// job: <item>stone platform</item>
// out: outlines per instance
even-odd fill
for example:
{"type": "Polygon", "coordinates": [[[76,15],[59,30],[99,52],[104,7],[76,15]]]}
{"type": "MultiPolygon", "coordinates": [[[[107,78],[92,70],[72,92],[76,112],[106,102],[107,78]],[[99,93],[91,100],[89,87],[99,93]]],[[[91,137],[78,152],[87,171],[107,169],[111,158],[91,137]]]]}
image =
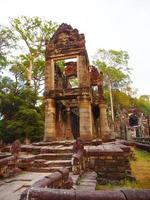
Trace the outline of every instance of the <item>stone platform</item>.
{"type": "MultiPolygon", "coordinates": [[[[54,141],[56,142],[43,143],[45,142],[36,143],[29,145],[22,145],[20,154],[18,160],[18,167],[22,170],[21,174],[13,177],[7,181],[7,179],[3,179],[0,184],[0,193],[2,194],[3,200],[7,200],[12,199],[8,193],[7,195],[7,187],[14,195],[14,199],[18,199],[19,194],[29,186],[31,185],[42,176],[52,173],[58,170],[63,167],[68,168],[71,176],[75,185],[78,180],[79,175],[75,175],[71,172],[72,170],[73,141],[60,141],[62,142],[54,141]]],[[[122,141],[118,141],[114,142],[106,143],[102,144],[96,143],[94,146],[92,142],[90,143],[84,144],[84,148],[86,151],[86,155],[84,156],[85,162],[85,170],[83,174],[80,179],[82,185],[73,187],[75,189],[85,189],[85,187],[90,188],[94,190],[97,181],[103,181],[103,179],[116,180],[120,179],[125,178],[126,174],[130,172],[129,158],[130,154],[130,147],[122,144],[122,141]],[[92,181],[91,176],[95,177],[92,181]],[[91,173],[98,175],[96,179],[96,176],[91,173]]],[[[10,149],[9,145],[1,150],[2,154],[9,154],[10,149]]]]}
{"type": "MultiPolygon", "coordinates": [[[[72,171],[72,167],[71,162],[73,153],[72,148],[73,150],[73,141],[57,141],[53,142],[47,142],[49,143],[42,142],[36,143],[29,145],[21,145],[21,152],[19,156],[18,163],[18,167],[25,171],[38,172],[52,172],[56,171],[61,167],[65,167],[72,171]]],[[[123,145],[121,141],[99,144],[94,141],[90,143],[84,145],[86,152],[85,161],[86,159],[86,168],[93,170],[98,173],[101,178],[114,179],[123,179],[126,173],[130,171],[129,159],[130,151],[130,146],[123,145]],[[96,145],[92,145],[95,142],[96,145]]],[[[0,150],[6,153],[10,152],[9,151],[9,146],[0,150]]]]}

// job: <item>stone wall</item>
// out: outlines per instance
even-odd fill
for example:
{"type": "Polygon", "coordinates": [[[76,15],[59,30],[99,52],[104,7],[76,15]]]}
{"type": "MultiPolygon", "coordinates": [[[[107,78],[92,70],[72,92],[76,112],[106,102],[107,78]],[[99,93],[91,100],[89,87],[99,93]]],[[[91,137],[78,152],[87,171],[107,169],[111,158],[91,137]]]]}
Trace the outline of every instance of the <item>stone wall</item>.
{"type": "Polygon", "coordinates": [[[88,168],[89,168],[97,172],[100,181],[104,179],[111,180],[119,180],[124,178],[129,174],[131,173],[130,168],[129,158],[130,152],[130,147],[128,147],[124,145],[116,145],[111,146],[103,145],[102,146],[98,146],[98,148],[93,148],[91,147],[87,149],[88,168]]]}
{"type": "Polygon", "coordinates": [[[7,156],[9,157],[0,158],[0,177],[5,178],[3,177],[8,177],[13,175],[18,171],[15,171],[19,168],[17,168],[18,164],[17,163],[17,158],[16,160],[15,156],[7,156]]]}

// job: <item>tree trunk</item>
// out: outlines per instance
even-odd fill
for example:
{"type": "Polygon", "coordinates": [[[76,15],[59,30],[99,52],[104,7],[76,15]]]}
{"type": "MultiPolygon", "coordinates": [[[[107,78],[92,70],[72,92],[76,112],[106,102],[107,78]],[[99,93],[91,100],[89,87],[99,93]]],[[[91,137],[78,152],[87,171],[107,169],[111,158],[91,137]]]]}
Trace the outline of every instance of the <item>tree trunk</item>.
{"type": "Polygon", "coordinates": [[[32,56],[30,53],[29,58],[29,66],[27,72],[27,81],[29,86],[31,86],[32,77],[32,73],[33,63],[32,56]]]}
{"type": "Polygon", "coordinates": [[[113,104],[112,91],[112,82],[113,81],[109,80],[109,89],[110,99],[111,109],[111,113],[113,124],[114,122],[114,113],[113,104]]]}
{"type": "Polygon", "coordinates": [[[114,117],[114,112],[113,103],[112,90],[112,82],[113,81],[109,80],[109,92],[110,98],[111,110],[112,124],[112,130],[115,135],[113,136],[116,137],[115,130],[114,117]]]}
{"type": "Polygon", "coordinates": [[[147,119],[148,124],[148,128],[149,138],[150,136],[150,117],[148,115],[148,121],[147,119]]]}

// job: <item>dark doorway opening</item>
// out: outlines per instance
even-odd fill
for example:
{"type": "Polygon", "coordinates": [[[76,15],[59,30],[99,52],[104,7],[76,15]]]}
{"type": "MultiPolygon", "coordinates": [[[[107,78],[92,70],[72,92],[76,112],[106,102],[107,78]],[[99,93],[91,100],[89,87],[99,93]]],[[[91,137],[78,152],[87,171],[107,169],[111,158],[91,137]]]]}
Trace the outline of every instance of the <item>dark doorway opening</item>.
{"type": "Polygon", "coordinates": [[[74,139],[78,139],[76,138],[80,137],[79,130],[79,108],[77,107],[72,107],[71,110],[70,114],[71,122],[71,128],[74,139]]]}

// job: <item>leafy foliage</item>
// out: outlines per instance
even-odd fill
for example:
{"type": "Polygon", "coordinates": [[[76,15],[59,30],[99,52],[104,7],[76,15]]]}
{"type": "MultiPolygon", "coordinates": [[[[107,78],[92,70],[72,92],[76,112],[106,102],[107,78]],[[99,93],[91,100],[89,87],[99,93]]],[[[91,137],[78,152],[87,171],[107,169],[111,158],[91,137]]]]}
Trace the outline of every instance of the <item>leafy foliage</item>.
{"type": "Polygon", "coordinates": [[[16,39],[16,37],[12,35],[12,31],[7,27],[0,25],[0,70],[3,66],[4,68],[8,63],[8,59],[7,55],[11,52],[12,49],[15,49],[16,39]]]}
{"type": "Polygon", "coordinates": [[[36,105],[38,97],[34,95],[34,91],[24,89],[20,90],[17,96],[16,96],[14,92],[16,90],[9,90],[9,87],[6,91],[6,86],[5,84],[5,89],[6,93],[5,93],[2,88],[0,95],[0,100],[1,98],[0,105],[1,120],[0,123],[0,136],[3,141],[7,143],[9,143],[13,141],[13,140],[17,138],[23,141],[25,138],[29,138],[32,141],[38,140],[42,138],[44,130],[44,118],[41,107],[36,105]]]}
{"type": "MultiPolygon", "coordinates": [[[[26,53],[22,55],[19,55],[19,62],[15,60],[14,66],[16,64],[21,66],[20,70],[21,70],[23,77],[27,82],[28,86],[32,84],[32,82],[35,89],[40,89],[40,82],[42,81],[44,72],[44,59],[45,45],[45,41],[49,39],[52,35],[57,27],[56,23],[54,23],[50,21],[43,20],[38,17],[32,17],[32,18],[24,16],[22,16],[17,18],[11,19],[10,24],[11,22],[11,28],[18,39],[19,44],[25,44],[21,47],[24,48],[26,53]]],[[[15,72],[12,68],[12,72],[15,73],[15,72]]]]}
{"type": "Polygon", "coordinates": [[[94,65],[98,66],[99,70],[103,72],[106,85],[107,83],[108,85],[110,81],[111,82],[113,87],[118,89],[122,88],[127,84],[130,82],[130,77],[129,77],[131,69],[128,66],[128,62],[129,56],[127,52],[125,51],[108,50],[108,51],[104,49],[99,49],[94,57],[94,62],[93,60],[94,65]]]}
{"type": "Polygon", "coordinates": [[[142,112],[146,115],[150,116],[150,103],[149,99],[148,101],[142,98],[140,98],[136,100],[135,103],[135,107],[136,107],[142,112]]]}
{"type": "Polygon", "coordinates": [[[119,106],[120,109],[127,108],[129,108],[131,105],[131,97],[129,96],[125,93],[118,90],[116,90],[116,92],[115,90],[113,94],[114,100],[114,105],[115,107],[119,106]]]}
{"type": "Polygon", "coordinates": [[[23,141],[27,138],[33,141],[39,140],[43,137],[44,129],[44,110],[41,94],[43,88],[44,72],[45,60],[44,56],[45,48],[45,41],[50,39],[57,27],[57,24],[49,20],[45,20],[38,17],[30,17],[22,16],[16,18],[10,19],[10,24],[8,27],[0,26],[0,67],[9,72],[10,77],[4,75],[0,76],[0,137],[4,142],[9,143],[17,138],[23,141]]]}
{"type": "Polygon", "coordinates": [[[104,76],[105,85],[106,85],[109,91],[110,100],[110,104],[112,120],[114,123],[115,118],[114,114],[114,108],[113,93],[113,89],[122,89],[126,87],[128,87],[130,80],[129,73],[130,75],[130,69],[128,66],[128,61],[129,57],[127,52],[125,51],[108,50],[108,51],[104,49],[100,49],[96,52],[98,53],[95,55],[93,63],[98,67],[101,72],[103,72],[104,76]]]}

